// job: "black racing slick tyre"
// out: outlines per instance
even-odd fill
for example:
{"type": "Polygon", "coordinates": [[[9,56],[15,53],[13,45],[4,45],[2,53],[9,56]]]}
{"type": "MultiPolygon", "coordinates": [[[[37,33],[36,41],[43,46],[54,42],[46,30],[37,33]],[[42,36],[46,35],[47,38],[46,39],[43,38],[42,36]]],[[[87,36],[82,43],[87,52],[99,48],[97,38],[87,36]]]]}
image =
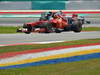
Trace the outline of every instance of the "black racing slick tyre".
{"type": "Polygon", "coordinates": [[[52,33],[53,31],[52,27],[53,28],[52,26],[53,25],[47,22],[42,24],[43,26],[41,27],[45,28],[45,32],[43,33],[52,33]]]}
{"type": "Polygon", "coordinates": [[[32,32],[25,32],[23,33],[29,34],[32,32]]]}
{"type": "Polygon", "coordinates": [[[72,24],[71,29],[73,31],[77,33],[82,31],[82,23],[79,21],[75,22],[77,23],[72,24]]]}
{"type": "Polygon", "coordinates": [[[32,26],[24,25],[23,24],[23,28],[27,28],[28,31],[23,33],[30,34],[32,30],[32,26]]]}

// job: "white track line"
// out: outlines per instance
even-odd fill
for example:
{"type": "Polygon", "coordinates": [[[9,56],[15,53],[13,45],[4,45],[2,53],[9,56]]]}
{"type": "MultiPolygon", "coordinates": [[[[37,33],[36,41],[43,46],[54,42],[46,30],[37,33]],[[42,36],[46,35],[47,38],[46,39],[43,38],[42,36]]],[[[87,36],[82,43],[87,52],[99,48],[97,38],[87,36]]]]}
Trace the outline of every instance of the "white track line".
{"type": "Polygon", "coordinates": [[[19,45],[32,44],[47,44],[54,43],[65,42],[63,41],[47,41],[45,42],[32,42],[26,43],[22,43],[10,44],[0,44],[0,47],[6,46],[10,46],[19,45]]]}

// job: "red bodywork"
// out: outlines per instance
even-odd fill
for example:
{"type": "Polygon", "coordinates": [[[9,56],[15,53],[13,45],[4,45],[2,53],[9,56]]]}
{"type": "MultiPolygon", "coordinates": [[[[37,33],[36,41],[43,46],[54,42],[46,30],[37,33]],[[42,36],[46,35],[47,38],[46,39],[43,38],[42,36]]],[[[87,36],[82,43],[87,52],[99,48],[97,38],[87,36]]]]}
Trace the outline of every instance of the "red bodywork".
{"type": "Polygon", "coordinates": [[[55,18],[57,19],[53,19],[50,21],[53,25],[53,27],[57,28],[64,29],[64,27],[68,25],[68,22],[62,18],[55,18]]]}
{"type": "Polygon", "coordinates": [[[47,21],[38,21],[34,22],[30,22],[25,24],[28,25],[35,26],[44,22],[49,22],[47,21]]]}
{"type": "MultiPolygon", "coordinates": [[[[68,25],[68,22],[62,18],[60,17],[58,18],[54,18],[50,20],[43,21],[39,21],[26,23],[26,25],[29,25],[33,27],[37,25],[41,24],[45,22],[49,22],[47,23],[52,24],[53,27],[56,28],[64,29],[64,27],[68,25]]],[[[43,27],[41,30],[44,31],[43,27]]]]}

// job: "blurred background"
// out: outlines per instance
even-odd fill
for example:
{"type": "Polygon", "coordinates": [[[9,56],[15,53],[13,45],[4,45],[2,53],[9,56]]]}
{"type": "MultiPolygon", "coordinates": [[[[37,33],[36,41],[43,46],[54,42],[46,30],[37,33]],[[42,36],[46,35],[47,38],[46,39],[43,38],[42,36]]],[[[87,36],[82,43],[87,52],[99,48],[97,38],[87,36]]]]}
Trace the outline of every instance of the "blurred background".
{"type": "Polygon", "coordinates": [[[85,9],[86,10],[91,9],[95,10],[96,9],[100,9],[100,1],[98,0],[48,0],[50,1],[46,0],[35,0],[37,1],[31,0],[0,0],[0,10],[50,10],[48,9],[52,10],[51,9],[55,10],[59,9],[57,10],[80,10],[78,9],[84,10],[85,9]]]}
{"type": "MultiPolygon", "coordinates": [[[[76,11],[81,10],[100,10],[100,1],[98,0],[48,0],[50,1],[46,0],[35,0],[37,1],[31,0],[0,0],[0,11],[6,10],[4,11],[8,12],[10,10],[19,10],[17,11],[23,10],[25,12],[28,10],[34,11],[39,10],[78,10],[76,11]]],[[[40,15],[38,14],[15,14],[1,13],[0,16],[0,26],[19,26],[23,25],[23,23],[27,22],[36,21],[40,15]]],[[[100,27],[100,14],[85,14],[85,18],[86,20],[90,20],[93,25],[94,23],[96,27],[97,24],[97,26],[99,25],[100,27]]]]}

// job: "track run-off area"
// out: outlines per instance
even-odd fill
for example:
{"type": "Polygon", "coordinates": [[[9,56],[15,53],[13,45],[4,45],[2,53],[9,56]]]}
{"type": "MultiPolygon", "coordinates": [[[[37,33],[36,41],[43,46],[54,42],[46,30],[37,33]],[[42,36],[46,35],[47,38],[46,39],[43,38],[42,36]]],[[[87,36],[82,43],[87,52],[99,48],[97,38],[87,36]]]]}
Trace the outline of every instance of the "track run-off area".
{"type": "MultiPolygon", "coordinates": [[[[54,64],[62,62],[70,62],[84,60],[96,58],[100,58],[100,43],[96,43],[92,44],[78,45],[67,46],[65,46],[50,48],[46,48],[33,50],[16,52],[1,53],[0,56],[0,69],[1,69],[18,68],[32,66],[38,66],[46,64],[54,64]]],[[[0,34],[0,45],[1,47],[4,46],[22,45],[27,44],[44,44],[48,43],[61,42],[74,40],[87,39],[91,39],[100,38],[100,32],[98,31],[94,31],[90,32],[83,32],[77,33],[71,32],[55,33],[45,34],[41,33],[43,34],[36,33],[28,34],[28,35],[23,33],[17,34],[0,34]]]]}
{"type": "Polygon", "coordinates": [[[14,68],[18,68],[32,66],[38,66],[46,64],[54,64],[64,62],[70,62],[84,60],[96,58],[100,58],[100,43],[96,43],[94,44],[87,44],[87,47],[86,45],[82,45],[72,46],[68,48],[66,47],[50,48],[44,49],[46,48],[42,49],[38,49],[34,51],[34,50],[27,51],[25,52],[26,51],[22,52],[16,52],[10,53],[12,52],[3,54],[0,57],[1,61],[0,59],[0,69],[5,69],[14,68]],[[8,56],[11,55],[13,56],[8,56]]]}

